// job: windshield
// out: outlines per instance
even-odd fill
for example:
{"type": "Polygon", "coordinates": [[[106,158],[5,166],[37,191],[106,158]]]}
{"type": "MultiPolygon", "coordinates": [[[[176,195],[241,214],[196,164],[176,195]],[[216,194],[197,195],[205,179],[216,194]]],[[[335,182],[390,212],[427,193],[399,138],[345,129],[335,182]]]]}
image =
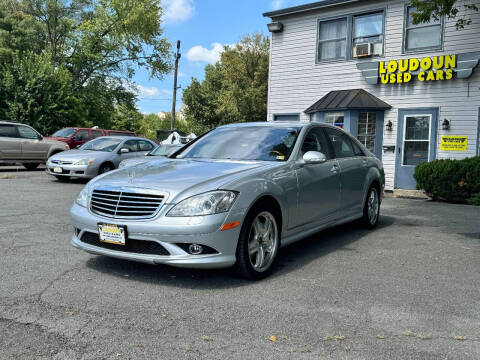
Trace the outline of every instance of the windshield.
{"type": "Polygon", "coordinates": [[[112,152],[122,141],[121,139],[109,138],[100,138],[87,142],[78,149],[83,150],[99,151],[108,152],[112,152]]]}
{"type": "Polygon", "coordinates": [[[54,137],[65,137],[67,138],[71,136],[76,130],[76,129],[69,128],[66,128],[59,130],[52,135],[54,137]]]}
{"type": "Polygon", "coordinates": [[[149,153],[148,155],[155,156],[167,156],[171,154],[175,151],[181,148],[183,146],[176,146],[160,145],[149,153]]]}
{"type": "Polygon", "coordinates": [[[228,127],[215,129],[194,143],[178,155],[177,158],[195,158],[218,159],[249,160],[276,161],[287,161],[295,144],[300,127],[278,127],[278,128],[266,126],[246,126],[244,127],[228,127]]]}

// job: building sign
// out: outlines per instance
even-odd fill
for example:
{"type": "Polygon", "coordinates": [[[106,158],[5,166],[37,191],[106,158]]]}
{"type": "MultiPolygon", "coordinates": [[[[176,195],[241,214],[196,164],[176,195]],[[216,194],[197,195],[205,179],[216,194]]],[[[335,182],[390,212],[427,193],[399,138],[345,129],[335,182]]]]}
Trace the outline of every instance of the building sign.
{"type": "Polygon", "coordinates": [[[451,55],[443,55],[431,57],[426,57],[419,59],[415,58],[396,60],[392,60],[387,62],[381,61],[379,63],[379,71],[380,79],[382,84],[408,83],[414,78],[421,82],[426,81],[450,80],[453,76],[453,71],[456,67],[456,54],[451,55]]]}
{"type": "Polygon", "coordinates": [[[408,83],[414,80],[422,82],[426,82],[450,80],[456,78],[462,79],[471,76],[474,68],[478,65],[480,58],[480,51],[467,53],[442,55],[419,58],[408,58],[396,60],[373,62],[365,62],[357,63],[357,67],[362,73],[365,79],[368,84],[397,84],[408,83]]]}
{"type": "Polygon", "coordinates": [[[442,135],[441,138],[441,142],[440,149],[444,151],[465,151],[467,150],[468,140],[468,136],[448,135],[442,135]]]}

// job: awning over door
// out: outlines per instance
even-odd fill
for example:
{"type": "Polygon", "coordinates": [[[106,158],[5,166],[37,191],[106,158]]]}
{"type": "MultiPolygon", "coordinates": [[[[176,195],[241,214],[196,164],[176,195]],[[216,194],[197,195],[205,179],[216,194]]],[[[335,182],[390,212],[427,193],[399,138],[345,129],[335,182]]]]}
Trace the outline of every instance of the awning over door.
{"type": "Polygon", "coordinates": [[[391,106],[363,89],[353,89],[351,90],[341,90],[331,91],[304,111],[308,114],[321,111],[331,111],[354,110],[373,110],[378,111],[391,109],[391,106]]]}

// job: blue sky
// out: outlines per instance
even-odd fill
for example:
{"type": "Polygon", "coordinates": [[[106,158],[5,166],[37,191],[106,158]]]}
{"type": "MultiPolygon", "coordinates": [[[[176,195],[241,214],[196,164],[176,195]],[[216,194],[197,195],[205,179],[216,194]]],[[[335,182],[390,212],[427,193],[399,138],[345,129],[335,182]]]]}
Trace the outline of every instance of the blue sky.
{"type": "MultiPolygon", "coordinates": [[[[267,24],[269,19],[262,16],[263,12],[310,2],[310,0],[163,0],[164,15],[163,32],[171,44],[175,44],[177,40],[181,40],[181,49],[182,57],[179,64],[179,73],[178,84],[185,88],[190,84],[192,76],[203,80],[205,64],[213,63],[217,60],[224,45],[237,43],[243,35],[258,32],[268,35],[267,24]]],[[[150,79],[147,71],[140,69],[134,79],[139,91],[139,100],[137,104],[140,111],[144,113],[155,113],[161,111],[171,111],[171,107],[173,83],[173,73],[166,75],[163,80],[150,79]]],[[[177,94],[177,111],[181,103],[181,88],[177,94]]]]}

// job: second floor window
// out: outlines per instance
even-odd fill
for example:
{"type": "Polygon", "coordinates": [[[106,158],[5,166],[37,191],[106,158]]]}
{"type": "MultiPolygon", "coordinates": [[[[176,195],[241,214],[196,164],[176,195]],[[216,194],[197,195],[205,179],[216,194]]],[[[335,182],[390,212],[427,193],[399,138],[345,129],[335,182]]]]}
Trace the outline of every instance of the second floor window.
{"type": "Polygon", "coordinates": [[[429,22],[425,23],[413,24],[413,14],[416,8],[408,6],[406,9],[405,35],[405,51],[412,51],[426,49],[439,49],[442,45],[442,19],[435,20],[432,16],[429,22]]]}
{"type": "Polygon", "coordinates": [[[346,17],[341,19],[325,21],[319,23],[319,35],[318,58],[320,60],[331,60],[344,59],[346,58],[347,28],[347,21],[346,17]]]}
{"type": "Polygon", "coordinates": [[[352,57],[356,57],[378,55],[383,55],[383,12],[379,12],[377,13],[355,16],[353,17],[353,50],[352,57]],[[358,47],[363,47],[363,49],[359,49],[358,47]]]}

